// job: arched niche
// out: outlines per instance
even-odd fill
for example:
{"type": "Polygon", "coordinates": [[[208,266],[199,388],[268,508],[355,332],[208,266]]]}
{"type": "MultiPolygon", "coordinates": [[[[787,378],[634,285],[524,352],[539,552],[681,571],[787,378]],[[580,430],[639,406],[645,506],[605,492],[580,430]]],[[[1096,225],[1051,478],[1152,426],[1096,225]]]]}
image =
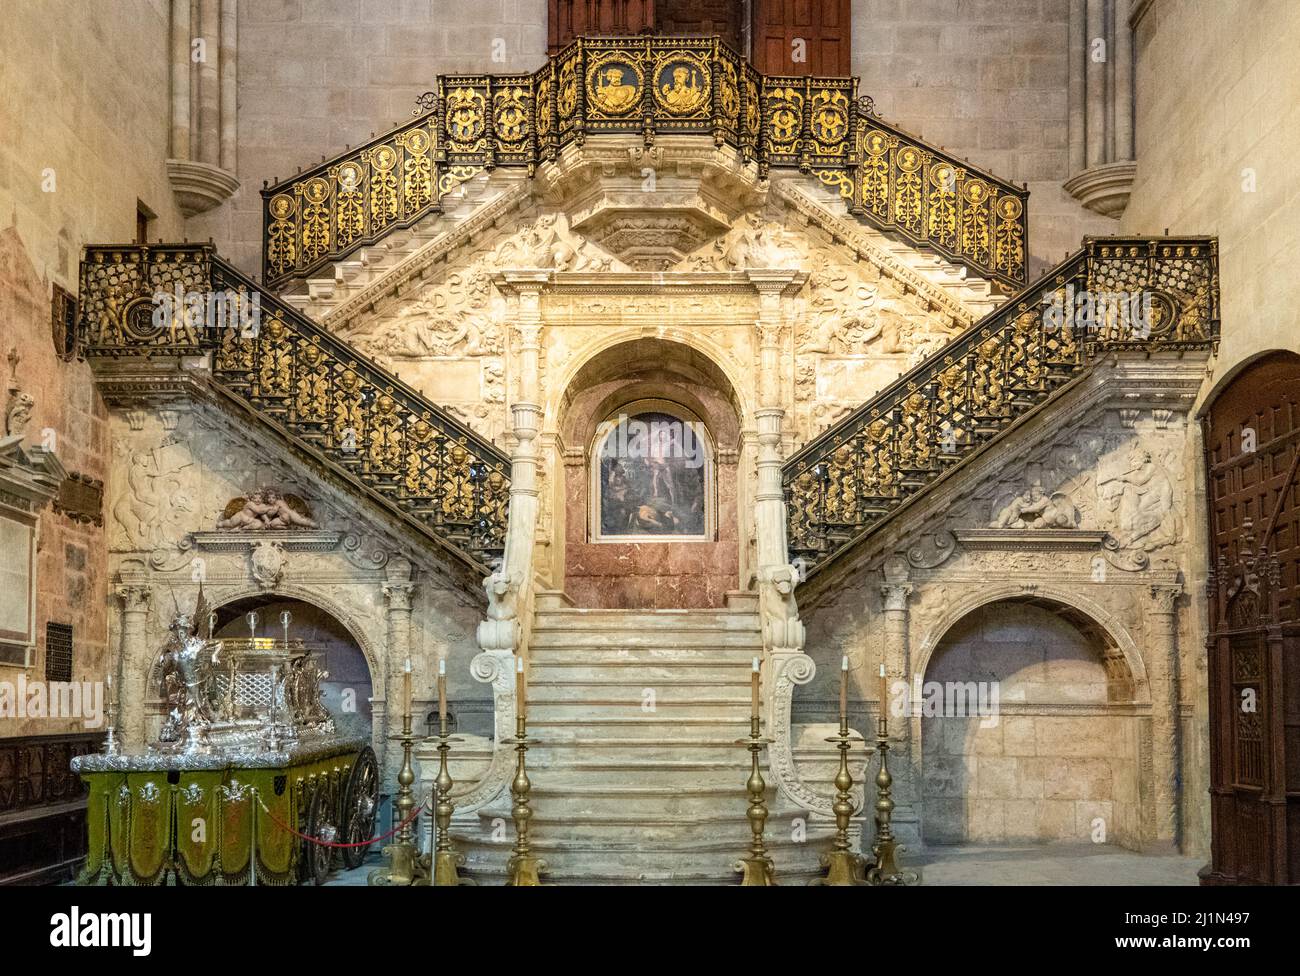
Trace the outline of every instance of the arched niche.
{"type": "MultiPolygon", "coordinates": [[[[556,421],[556,483],[548,500],[552,511],[551,573],[578,606],[636,608],[719,607],[725,605],[726,594],[739,588],[741,540],[747,536],[742,522],[749,506],[740,501],[744,488],[739,466],[742,415],[738,397],[725,373],[712,359],[685,344],[656,337],[644,337],[604,348],[576,370],[562,397],[556,421]],[[622,518],[636,520],[642,529],[620,532],[602,516],[601,451],[622,419],[640,414],[658,414],[664,422],[689,426],[705,461],[698,487],[703,505],[700,522],[687,533],[674,532],[662,513],[673,506],[671,499],[646,497],[642,519],[632,497],[622,518]]],[[[641,491],[669,492],[647,467],[641,491]]]]}
{"type": "MultiPolygon", "coordinates": [[[[301,639],[320,656],[321,666],[330,674],[321,683],[322,699],[341,734],[370,741],[375,739],[371,700],[376,693],[376,677],[382,682],[382,671],[376,669],[375,651],[361,629],[339,607],[317,596],[293,588],[271,592],[259,591],[233,594],[212,609],[215,616],[215,639],[250,637],[248,613],[257,613],[256,628],[252,635],[261,638],[280,638],[285,636],[280,614],[290,612],[289,637],[301,639]]],[[[150,667],[149,686],[152,697],[158,694],[158,661],[156,657],[150,667]]],[[[155,697],[153,711],[160,717],[162,712],[161,699],[155,697]]]]}
{"type": "Polygon", "coordinates": [[[953,619],[918,664],[921,686],[913,689],[913,708],[919,717],[922,781],[922,832],[927,844],[1102,843],[1140,849],[1144,761],[1142,709],[1134,700],[1139,683],[1109,631],[1090,616],[1058,601],[1033,597],[1006,597],[979,603],[953,619]]]}

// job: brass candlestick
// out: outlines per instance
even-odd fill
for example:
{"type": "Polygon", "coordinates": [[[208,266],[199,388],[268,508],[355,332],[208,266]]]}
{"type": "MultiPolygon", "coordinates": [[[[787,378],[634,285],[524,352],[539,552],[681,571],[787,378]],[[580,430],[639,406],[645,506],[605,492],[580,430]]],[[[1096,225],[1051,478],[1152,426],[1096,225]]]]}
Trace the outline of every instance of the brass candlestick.
{"type": "Polygon", "coordinates": [[[439,772],[435,781],[437,799],[435,807],[435,820],[436,841],[432,859],[432,883],[436,886],[452,886],[472,883],[467,879],[461,879],[457,869],[465,864],[465,855],[456,852],[450,836],[450,825],[454,807],[450,798],[453,781],[449,773],[447,758],[450,747],[446,715],[444,710],[440,717],[439,746],[439,772]]]}
{"type": "Polygon", "coordinates": [[[764,840],[765,823],[768,817],[765,799],[766,785],[759,768],[759,756],[766,743],[772,741],[761,736],[759,715],[755,713],[751,718],[751,732],[748,739],[737,740],[737,744],[746,744],[751,754],[751,770],[746,786],[749,803],[747,810],[747,816],[752,834],[748,855],[736,861],[732,869],[743,874],[741,886],[775,886],[776,882],[773,862],[767,851],[764,840]]]}
{"type": "Polygon", "coordinates": [[[876,836],[872,848],[874,863],[866,873],[867,883],[874,886],[915,884],[919,878],[917,873],[901,870],[897,862],[897,856],[904,848],[896,843],[892,829],[892,815],[895,805],[892,799],[892,776],[888,770],[887,759],[889,749],[887,716],[885,712],[886,702],[882,696],[881,712],[877,728],[877,750],[880,756],[880,768],[876,778],[877,796],[875,804],[876,836]]]}
{"type": "Polygon", "coordinates": [[[866,741],[862,738],[850,735],[846,719],[842,718],[839,734],[824,741],[837,744],[840,754],[840,766],[834,781],[836,792],[833,808],[836,822],[836,830],[830,851],[821,856],[820,863],[827,871],[826,876],[810,882],[815,885],[849,886],[866,885],[866,858],[852,850],[849,830],[855,807],[852,795],[853,780],[849,769],[848,756],[853,743],[866,741]]]}
{"type": "Polygon", "coordinates": [[[400,825],[392,843],[383,847],[383,854],[389,861],[388,866],[376,869],[368,875],[368,884],[384,886],[409,886],[429,883],[429,873],[417,850],[413,822],[409,822],[417,803],[412,788],[415,778],[412,762],[412,749],[414,741],[409,695],[406,695],[402,734],[394,738],[403,744],[403,764],[398,776],[399,791],[393,805],[400,825]]]}
{"type": "Polygon", "coordinates": [[[522,696],[518,696],[517,733],[514,742],[517,754],[517,770],[511,788],[513,802],[512,815],[516,831],[516,841],[507,864],[507,886],[538,886],[542,884],[540,875],[547,870],[546,862],[532,854],[529,839],[529,825],[532,815],[529,798],[531,786],[526,767],[528,743],[525,714],[522,696]]]}

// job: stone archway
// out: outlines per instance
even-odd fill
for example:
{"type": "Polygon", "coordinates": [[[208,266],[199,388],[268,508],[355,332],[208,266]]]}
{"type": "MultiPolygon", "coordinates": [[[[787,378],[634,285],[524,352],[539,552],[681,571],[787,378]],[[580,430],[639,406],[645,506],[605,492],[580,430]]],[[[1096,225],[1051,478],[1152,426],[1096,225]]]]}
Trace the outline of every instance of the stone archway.
{"type": "Polygon", "coordinates": [[[1138,681],[1108,631],[1087,615],[1053,600],[1005,597],[979,603],[949,623],[917,665],[924,682],[920,703],[914,703],[920,713],[922,829],[926,844],[1106,843],[1139,850],[1142,845],[1143,751],[1141,721],[1135,702],[1138,681]]]}
{"type": "Polygon", "coordinates": [[[711,358],[682,343],[657,337],[643,337],[604,347],[574,371],[556,411],[557,479],[551,499],[558,547],[552,561],[566,593],[578,606],[598,608],[692,608],[725,606],[726,593],[740,588],[741,544],[747,536],[740,457],[742,406],[729,378],[711,358]],[[670,461],[660,456],[667,443],[670,461]]]}

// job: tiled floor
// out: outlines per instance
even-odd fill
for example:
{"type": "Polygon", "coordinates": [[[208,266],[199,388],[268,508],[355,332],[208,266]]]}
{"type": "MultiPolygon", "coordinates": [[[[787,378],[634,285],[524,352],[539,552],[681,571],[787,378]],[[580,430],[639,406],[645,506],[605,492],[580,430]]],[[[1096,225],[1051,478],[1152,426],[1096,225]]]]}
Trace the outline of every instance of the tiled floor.
{"type": "MultiPolygon", "coordinates": [[[[904,866],[921,871],[925,885],[1060,885],[1083,886],[1108,885],[1146,886],[1153,885],[1197,885],[1197,871],[1205,861],[1200,858],[1135,854],[1116,847],[1091,845],[1053,845],[1049,846],[935,847],[913,857],[903,856],[904,866]]],[[[337,874],[330,879],[329,885],[365,885],[369,871],[382,864],[382,859],[376,856],[354,871],[337,874]]]]}

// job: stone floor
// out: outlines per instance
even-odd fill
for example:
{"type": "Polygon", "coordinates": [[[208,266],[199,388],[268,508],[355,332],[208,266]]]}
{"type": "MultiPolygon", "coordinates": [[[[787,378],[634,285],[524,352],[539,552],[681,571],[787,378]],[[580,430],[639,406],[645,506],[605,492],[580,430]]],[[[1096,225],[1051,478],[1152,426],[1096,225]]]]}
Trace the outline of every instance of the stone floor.
{"type": "MultiPolygon", "coordinates": [[[[1152,886],[1197,885],[1197,872],[1205,859],[1168,855],[1143,855],[1106,845],[1033,845],[1029,846],[995,846],[932,847],[911,858],[904,855],[904,866],[923,871],[923,884],[950,886],[989,885],[1055,885],[1088,886],[1107,885],[1152,886]]],[[[334,886],[365,886],[369,871],[383,863],[377,855],[355,870],[334,875],[328,883],[334,886]]]]}

